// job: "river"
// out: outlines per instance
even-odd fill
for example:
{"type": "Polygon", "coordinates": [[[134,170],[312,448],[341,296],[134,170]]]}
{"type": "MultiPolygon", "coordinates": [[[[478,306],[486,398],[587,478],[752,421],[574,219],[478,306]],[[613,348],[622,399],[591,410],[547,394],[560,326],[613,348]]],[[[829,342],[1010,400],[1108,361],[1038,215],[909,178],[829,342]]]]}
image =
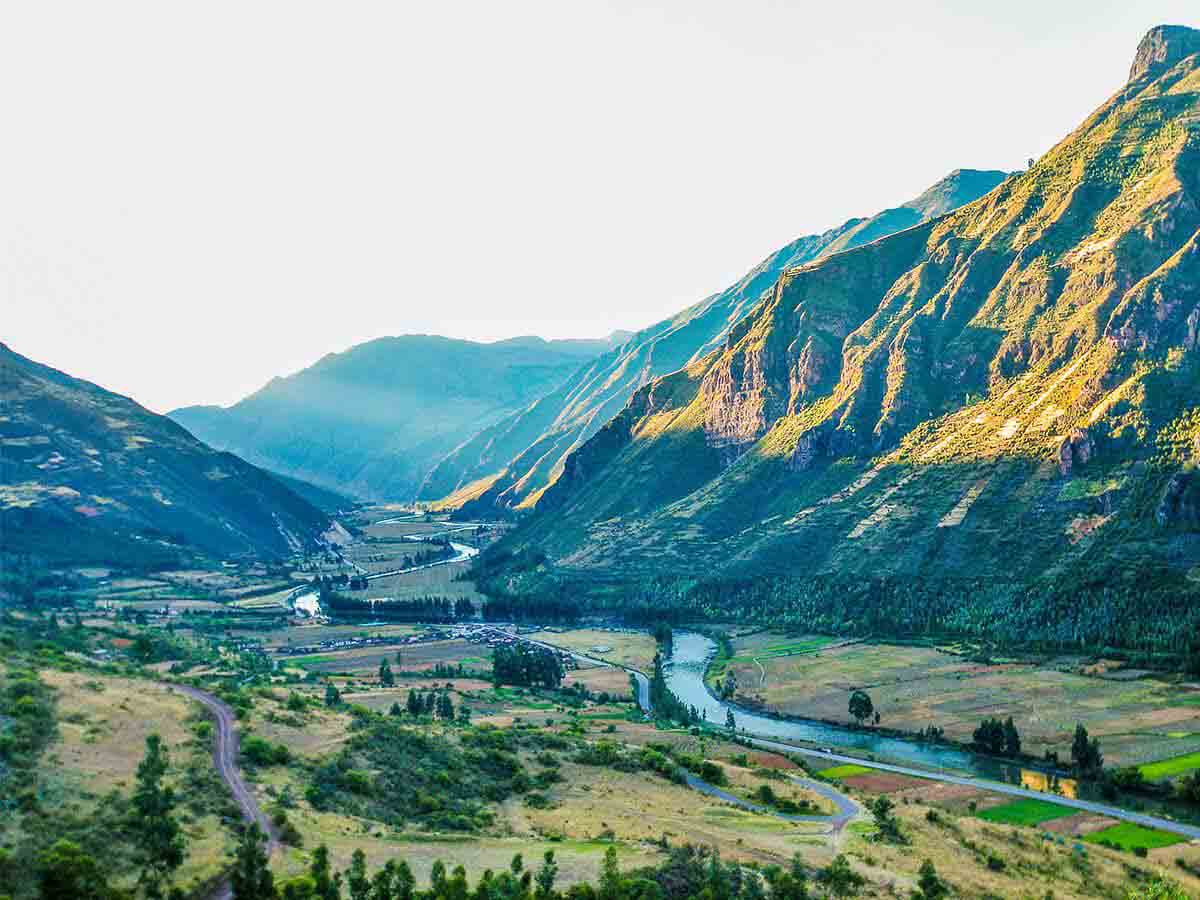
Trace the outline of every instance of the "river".
{"type": "MultiPolygon", "coordinates": [[[[717,647],[713,640],[694,632],[675,632],[673,640],[673,653],[664,667],[664,676],[670,690],[682,701],[697,708],[714,726],[724,726],[728,709],[733,709],[737,728],[757,736],[814,743],[818,745],[862,751],[882,760],[901,762],[929,769],[945,769],[1014,784],[1022,784],[1037,789],[1046,782],[1044,774],[1003,763],[948,746],[882,735],[873,731],[848,728],[812,720],[775,718],[718,700],[709,690],[704,681],[704,674],[711,659],[716,655],[717,647]]],[[[1073,794],[1074,783],[1064,778],[1062,785],[1065,794],[1073,794]]]]}

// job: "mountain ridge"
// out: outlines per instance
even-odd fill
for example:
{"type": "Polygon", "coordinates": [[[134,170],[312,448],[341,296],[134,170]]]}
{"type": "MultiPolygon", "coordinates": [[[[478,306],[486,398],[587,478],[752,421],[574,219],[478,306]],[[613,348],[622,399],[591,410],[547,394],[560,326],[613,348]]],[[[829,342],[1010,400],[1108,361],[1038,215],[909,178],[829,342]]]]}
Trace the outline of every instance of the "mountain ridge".
{"type": "MultiPolygon", "coordinates": [[[[1017,640],[1024,629],[1058,641],[1064,633],[1125,646],[1176,640],[1200,622],[1200,484],[1191,473],[1200,456],[1200,353],[1200,53],[1184,53],[1200,35],[1190,30],[1153,55],[1167,61],[1120,89],[1026,172],[946,216],[868,244],[785,270],[764,302],[730,331],[721,347],[638,390],[622,412],[566,459],[563,475],[504,546],[547,555],[543,579],[655,581],[672,602],[713,604],[713,579],[759,579],[758,594],[722,607],[771,598],[776,616],[796,615],[813,628],[821,617],[878,617],[956,631],[973,628],[1017,640]]],[[[517,589],[527,575],[491,588],[517,589]]]]}
{"type": "Polygon", "coordinates": [[[425,473],[440,457],[480,428],[551,390],[581,363],[608,346],[608,339],[552,341],[530,336],[483,343],[432,335],[402,335],[373,339],[338,353],[328,354],[299,372],[276,378],[231,407],[185,407],[168,413],[210,444],[235,453],[264,468],[332,490],[377,500],[411,500],[425,473]]]}
{"type": "Polygon", "coordinates": [[[956,169],[909,202],[864,218],[853,218],[825,232],[799,237],[767,256],[732,285],[633,335],[624,345],[581,367],[556,391],[476,435],[454,450],[432,471],[422,487],[421,498],[443,501],[442,506],[460,507],[463,515],[494,514],[497,510],[528,509],[536,505],[545,490],[556,480],[568,455],[618,413],[633,391],[653,378],[679,369],[715,346],[727,329],[759,301],[762,293],[786,266],[862,244],[949,211],[965,200],[973,200],[1002,181],[1009,173],[992,170],[956,169]]]}
{"type": "Polygon", "coordinates": [[[173,563],[199,553],[221,558],[250,557],[277,559],[318,549],[334,521],[271,476],[238,458],[206,446],[178,424],[141,407],[134,400],[24,357],[0,342],[0,390],[5,414],[0,419],[0,528],[4,552],[98,562],[173,563]]]}

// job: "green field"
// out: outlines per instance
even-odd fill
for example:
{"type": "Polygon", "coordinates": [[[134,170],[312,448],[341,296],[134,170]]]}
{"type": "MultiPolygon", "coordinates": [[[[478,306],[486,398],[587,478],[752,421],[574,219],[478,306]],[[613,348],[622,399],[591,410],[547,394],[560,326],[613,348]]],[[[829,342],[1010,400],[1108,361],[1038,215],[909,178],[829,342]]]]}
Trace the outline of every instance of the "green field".
{"type": "Polygon", "coordinates": [[[1170,758],[1138,767],[1145,779],[1152,781],[1183,774],[1200,768],[1200,752],[1170,758]]]}
{"type": "Polygon", "coordinates": [[[978,813],[978,817],[990,822],[1016,825],[1033,825],[1046,821],[1075,814],[1076,810],[1053,803],[1035,799],[1024,799],[987,809],[978,813]]]}
{"type": "Polygon", "coordinates": [[[1132,823],[1124,822],[1087,835],[1084,839],[1089,842],[1100,844],[1113,844],[1128,852],[1141,846],[1147,850],[1171,846],[1186,841],[1184,837],[1155,829],[1148,828],[1132,823]]]}
{"type": "Polygon", "coordinates": [[[854,764],[846,764],[822,770],[818,773],[821,777],[837,779],[850,777],[863,774],[867,774],[873,771],[872,769],[854,764]]]}

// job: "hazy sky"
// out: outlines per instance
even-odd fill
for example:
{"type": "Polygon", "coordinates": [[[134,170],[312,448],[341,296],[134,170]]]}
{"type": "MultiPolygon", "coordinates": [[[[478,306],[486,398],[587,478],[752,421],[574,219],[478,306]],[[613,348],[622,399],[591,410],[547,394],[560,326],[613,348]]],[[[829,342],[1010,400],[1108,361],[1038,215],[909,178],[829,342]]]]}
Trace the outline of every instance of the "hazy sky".
{"type": "Polygon", "coordinates": [[[6,3],[0,17],[0,338],[19,352],[124,393],[159,411],[190,403],[230,401],[325,354],[377,336],[423,331],[486,340],[522,334],[589,337],[649,324],[723,286],[789,239],[907,200],[955,167],[1015,169],[1046,150],[1123,83],[1139,37],[1158,22],[1200,25],[1194,0],[1008,0],[1004,3],[866,2],[509,2],[54,2],[6,3]]]}

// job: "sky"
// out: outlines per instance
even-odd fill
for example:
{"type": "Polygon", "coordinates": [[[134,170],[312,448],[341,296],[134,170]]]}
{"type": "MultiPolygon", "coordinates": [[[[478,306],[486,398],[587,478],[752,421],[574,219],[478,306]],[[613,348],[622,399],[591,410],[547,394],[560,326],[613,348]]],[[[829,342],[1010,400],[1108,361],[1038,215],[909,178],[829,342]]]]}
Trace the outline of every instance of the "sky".
{"type": "Polygon", "coordinates": [[[1049,149],[1124,82],[1139,39],[1155,23],[1200,25],[1194,0],[826,3],[691,0],[627,3],[572,0],[421,2],[87,2],[5,3],[0,31],[0,339],[18,352],[134,398],[156,412],[197,403],[227,404],[330,353],[385,334],[434,333],[483,341],[515,336],[594,337],[650,324],[724,287],[774,249],[796,237],[904,202],[956,167],[1014,169],[1049,149]]]}

